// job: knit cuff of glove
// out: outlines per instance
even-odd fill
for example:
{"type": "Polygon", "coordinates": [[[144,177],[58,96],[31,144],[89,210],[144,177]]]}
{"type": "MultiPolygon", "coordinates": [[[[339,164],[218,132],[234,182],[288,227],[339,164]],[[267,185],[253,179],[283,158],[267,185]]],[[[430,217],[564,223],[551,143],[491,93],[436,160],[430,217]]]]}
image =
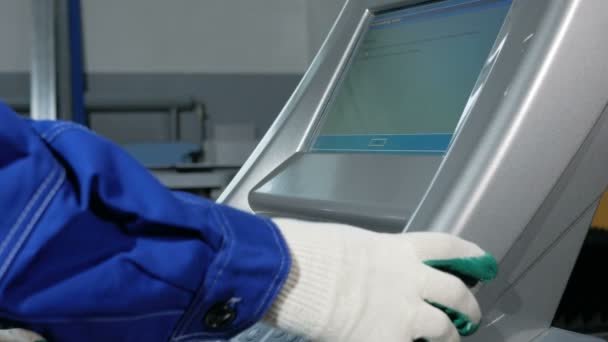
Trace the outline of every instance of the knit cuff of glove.
{"type": "Polygon", "coordinates": [[[274,219],[287,242],[289,247],[292,260],[292,266],[288,279],[264,320],[273,325],[282,329],[314,339],[319,337],[326,328],[335,308],[337,296],[338,276],[344,252],[344,248],[335,230],[329,225],[307,223],[300,221],[285,219],[274,219]]]}

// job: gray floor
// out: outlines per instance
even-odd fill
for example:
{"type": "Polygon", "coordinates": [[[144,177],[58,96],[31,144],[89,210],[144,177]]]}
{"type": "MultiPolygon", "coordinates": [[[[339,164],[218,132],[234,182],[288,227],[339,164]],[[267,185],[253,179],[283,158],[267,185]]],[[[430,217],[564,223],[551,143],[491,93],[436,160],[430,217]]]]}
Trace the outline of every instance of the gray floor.
{"type": "Polygon", "coordinates": [[[605,333],[597,335],[595,336],[597,337],[605,340],[608,341],[608,332],[606,333],[605,333]]]}

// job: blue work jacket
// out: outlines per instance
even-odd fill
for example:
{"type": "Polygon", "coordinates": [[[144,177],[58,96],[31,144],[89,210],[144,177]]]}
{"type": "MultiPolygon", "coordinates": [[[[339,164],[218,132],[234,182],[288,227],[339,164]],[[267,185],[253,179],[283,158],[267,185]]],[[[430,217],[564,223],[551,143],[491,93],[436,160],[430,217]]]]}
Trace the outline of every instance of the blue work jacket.
{"type": "Polygon", "coordinates": [[[56,121],[33,121],[20,117],[4,104],[0,104],[0,317],[1,323],[16,325],[38,332],[50,341],[66,342],[123,341],[166,341],[183,342],[212,340],[230,337],[252,325],[264,316],[288,275],[290,262],[287,246],[275,225],[268,219],[214,203],[189,194],[169,191],[131,157],[107,140],[76,124],[56,121]]]}

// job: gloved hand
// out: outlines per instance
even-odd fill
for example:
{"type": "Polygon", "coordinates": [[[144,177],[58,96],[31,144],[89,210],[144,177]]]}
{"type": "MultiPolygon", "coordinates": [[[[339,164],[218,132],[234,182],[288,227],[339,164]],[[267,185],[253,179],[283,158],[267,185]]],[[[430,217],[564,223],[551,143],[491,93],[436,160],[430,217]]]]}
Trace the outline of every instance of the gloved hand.
{"type": "Polygon", "coordinates": [[[274,219],[289,245],[293,264],[287,281],[265,319],[268,323],[317,341],[338,342],[367,342],[371,341],[394,342],[429,341],[453,342],[460,341],[460,335],[470,335],[477,329],[481,315],[478,303],[465,283],[490,280],[498,273],[495,259],[473,244],[453,236],[439,233],[380,234],[345,225],[325,223],[317,223],[288,219],[274,219]]]}
{"type": "Polygon", "coordinates": [[[0,342],[46,342],[46,340],[41,337],[33,332],[18,328],[14,328],[6,329],[2,328],[4,329],[0,329],[0,342]]]}

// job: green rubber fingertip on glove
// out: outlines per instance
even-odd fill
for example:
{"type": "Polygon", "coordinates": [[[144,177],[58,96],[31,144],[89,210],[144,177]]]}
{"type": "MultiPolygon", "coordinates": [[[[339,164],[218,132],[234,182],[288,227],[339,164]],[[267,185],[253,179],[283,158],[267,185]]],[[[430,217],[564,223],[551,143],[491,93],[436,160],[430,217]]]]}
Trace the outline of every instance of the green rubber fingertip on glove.
{"type": "Polygon", "coordinates": [[[434,260],[426,261],[425,264],[429,266],[454,275],[464,280],[470,280],[486,282],[492,280],[497,276],[498,270],[498,265],[496,260],[491,254],[486,254],[479,257],[438,260],[434,260]]]}
{"type": "Polygon", "coordinates": [[[445,312],[453,323],[456,328],[458,332],[461,336],[469,336],[475,333],[479,329],[479,324],[473,323],[469,317],[457,311],[440,304],[426,301],[431,305],[445,312]]]}
{"type": "MultiPolygon", "coordinates": [[[[490,253],[480,257],[442,260],[434,260],[425,262],[426,265],[454,275],[463,280],[467,285],[472,286],[480,281],[485,282],[492,280],[497,276],[498,270],[498,265],[496,260],[490,253]]],[[[479,329],[479,324],[473,323],[469,317],[457,311],[440,304],[426,301],[430,304],[446,313],[453,323],[461,336],[469,336],[475,333],[479,329]]]]}

